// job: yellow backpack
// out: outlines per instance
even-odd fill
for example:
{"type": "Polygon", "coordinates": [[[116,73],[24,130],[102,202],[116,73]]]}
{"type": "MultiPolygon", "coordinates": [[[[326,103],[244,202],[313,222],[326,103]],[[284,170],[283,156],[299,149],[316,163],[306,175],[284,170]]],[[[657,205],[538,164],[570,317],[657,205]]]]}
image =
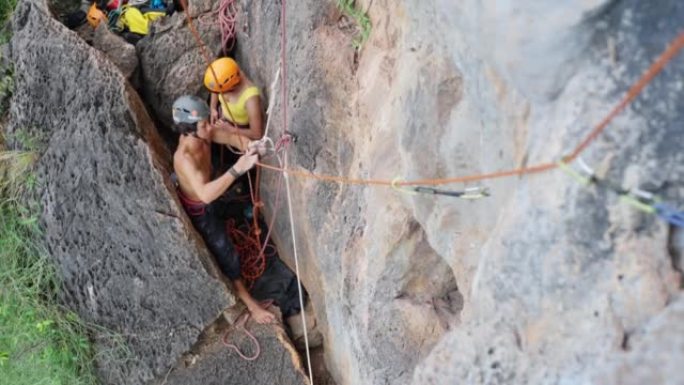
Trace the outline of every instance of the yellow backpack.
{"type": "Polygon", "coordinates": [[[142,35],[147,35],[149,32],[149,23],[153,21],[157,20],[166,15],[166,12],[155,11],[151,11],[144,14],[137,8],[129,6],[124,6],[122,9],[121,14],[117,23],[117,27],[123,30],[126,26],[130,32],[142,35]]]}

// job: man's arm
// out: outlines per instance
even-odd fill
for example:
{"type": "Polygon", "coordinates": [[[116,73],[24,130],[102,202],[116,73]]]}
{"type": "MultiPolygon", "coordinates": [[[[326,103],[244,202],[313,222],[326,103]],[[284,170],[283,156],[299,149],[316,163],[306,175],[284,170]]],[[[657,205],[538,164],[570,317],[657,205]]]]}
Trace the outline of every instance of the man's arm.
{"type": "Polygon", "coordinates": [[[193,191],[195,192],[201,201],[208,204],[221,196],[225,191],[238,177],[246,172],[254,166],[258,159],[258,155],[255,149],[240,157],[236,163],[225,173],[218,178],[209,182],[205,182],[202,177],[203,173],[198,169],[194,163],[189,160],[182,162],[178,170],[185,177],[193,191]]]}

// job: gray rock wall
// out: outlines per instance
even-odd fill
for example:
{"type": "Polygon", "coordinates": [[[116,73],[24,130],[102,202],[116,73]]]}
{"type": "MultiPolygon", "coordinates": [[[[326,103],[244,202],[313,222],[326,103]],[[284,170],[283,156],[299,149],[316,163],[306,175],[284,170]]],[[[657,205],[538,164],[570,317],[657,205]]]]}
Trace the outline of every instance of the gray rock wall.
{"type": "MultiPolygon", "coordinates": [[[[625,366],[639,372],[641,383],[680,383],[684,378],[674,367],[684,349],[664,347],[669,355],[658,355],[665,373],[651,363],[658,345],[665,324],[683,321],[671,307],[682,286],[675,253],[668,252],[669,226],[624,204],[611,192],[579,185],[560,170],[535,176],[485,181],[493,196],[479,201],[402,194],[385,187],[359,187],[294,178],[294,207],[303,281],[309,290],[319,321],[325,327],[327,364],[340,384],[557,384],[620,383],[620,377],[604,374],[625,366]]],[[[595,1],[567,4],[555,2],[423,2],[374,0],[357,2],[370,13],[374,25],[370,40],[357,55],[351,46],[353,25],[336,11],[333,2],[304,1],[287,2],[288,128],[300,138],[290,154],[290,163],[298,170],[363,178],[394,179],[440,178],[494,171],[558,160],[570,151],[611,108],[681,28],[684,7],[674,0],[651,4],[635,1],[595,1]]],[[[582,158],[619,185],[646,188],[677,204],[684,197],[681,134],[683,56],[678,57],[584,154],[582,158]]],[[[280,20],[279,4],[269,1],[243,1],[238,57],[249,75],[267,91],[277,70],[280,45],[275,20],[280,20]]],[[[280,209],[275,232],[283,257],[294,266],[286,209],[280,209]]],[[[277,138],[283,131],[280,98],[275,94],[270,136],[277,138]]],[[[268,172],[263,192],[270,199],[269,216],[275,211],[276,178],[268,172]]]]}
{"type": "Polygon", "coordinates": [[[15,12],[11,51],[16,79],[16,90],[11,107],[11,131],[23,130],[43,139],[44,151],[36,168],[48,250],[57,262],[65,284],[67,304],[78,312],[83,319],[120,335],[129,354],[113,349],[120,341],[110,339],[106,329],[93,336],[100,352],[97,366],[105,384],[142,384],[167,371],[177,358],[194,344],[201,331],[218,317],[223,309],[233,304],[234,300],[220,280],[210,256],[180,209],[169,181],[169,153],[160,143],[154,126],[137,95],[112,63],[51,17],[43,1],[22,1],[15,12]]]}
{"type": "MultiPolygon", "coordinates": [[[[42,219],[46,234],[45,245],[58,266],[65,287],[64,302],[94,327],[92,337],[95,344],[98,371],[104,384],[152,384],[263,383],[304,384],[306,379],[297,355],[285,332],[278,325],[260,326],[248,323],[261,344],[261,354],[256,361],[244,361],[217,340],[208,341],[204,338],[222,324],[222,333],[233,329],[222,320],[221,311],[235,304],[235,298],[222,281],[215,262],[182,210],[170,181],[171,158],[140,98],[126,80],[130,67],[117,67],[117,51],[108,44],[93,43],[107,52],[99,52],[54,19],[43,0],[25,0],[20,3],[14,15],[11,54],[16,84],[10,112],[10,133],[24,132],[40,140],[40,160],[37,166],[38,196],[43,209],[42,219]]],[[[175,92],[190,93],[185,76],[169,76],[186,62],[165,59],[163,54],[144,57],[144,64],[159,71],[175,92]]],[[[190,33],[177,15],[161,26],[180,36],[190,33]]],[[[192,9],[205,14],[215,3],[197,1],[192,9]]],[[[132,46],[127,46],[122,53],[130,57],[132,46]]],[[[186,59],[198,52],[185,53],[186,59]]],[[[119,37],[105,36],[111,42],[119,37]]]]}
{"type": "MultiPolygon", "coordinates": [[[[175,99],[184,94],[207,94],[203,85],[203,77],[208,63],[187,24],[185,12],[177,12],[155,24],[154,32],[141,40],[136,46],[140,61],[142,77],[141,93],[157,120],[168,127],[172,124],[171,107],[175,99]]],[[[220,51],[220,33],[216,13],[219,3],[211,0],[188,1],[190,14],[208,55],[213,59],[220,51]]]]}

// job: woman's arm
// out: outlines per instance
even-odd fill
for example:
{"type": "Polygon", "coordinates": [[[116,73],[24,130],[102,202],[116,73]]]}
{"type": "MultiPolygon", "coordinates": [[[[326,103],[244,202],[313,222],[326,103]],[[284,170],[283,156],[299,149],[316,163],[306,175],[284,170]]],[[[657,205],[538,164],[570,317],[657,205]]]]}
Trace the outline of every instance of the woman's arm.
{"type": "Polygon", "coordinates": [[[210,100],[210,118],[211,116],[210,123],[212,124],[216,123],[219,119],[219,114],[217,109],[218,105],[218,97],[216,93],[211,93],[210,100]]]}
{"type": "Polygon", "coordinates": [[[246,107],[249,119],[249,129],[243,129],[239,130],[239,134],[253,140],[257,140],[263,138],[263,116],[262,111],[261,98],[258,94],[248,99],[246,103],[246,107]]]}

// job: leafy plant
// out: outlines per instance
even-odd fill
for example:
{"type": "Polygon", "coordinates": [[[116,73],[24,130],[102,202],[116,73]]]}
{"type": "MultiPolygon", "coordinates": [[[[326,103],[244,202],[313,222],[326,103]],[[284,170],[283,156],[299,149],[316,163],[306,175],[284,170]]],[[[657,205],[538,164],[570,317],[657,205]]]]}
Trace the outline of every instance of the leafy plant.
{"type": "Polygon", "coordinates": [[[355,6],[355,0],[337,0],[337,5],[341,12],[342,12],[350,18],[354,20],[359,29],[352,43],[355,49],[360,49],[369,38],[372,28],[370,19],[366,13],[355,6]]]}
{"type": "Polygon", "coordinates": [[[9,28],[7,28],[6,24],[15,8],[18,0],[0,0],[0,44],[3,44],[9,41],[10,35],[9,28]]]}

